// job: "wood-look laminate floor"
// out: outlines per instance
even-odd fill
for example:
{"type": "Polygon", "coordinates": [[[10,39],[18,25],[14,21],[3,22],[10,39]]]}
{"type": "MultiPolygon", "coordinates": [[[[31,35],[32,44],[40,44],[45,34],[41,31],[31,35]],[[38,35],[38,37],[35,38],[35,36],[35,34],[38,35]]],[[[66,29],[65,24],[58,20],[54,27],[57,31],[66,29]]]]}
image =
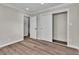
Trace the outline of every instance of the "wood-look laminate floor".
{"type": "Polygon", "coordinates": [[[66,47],[59,45],[57,45],[57,44],[44,41],[32,39],[26,38],[26,39],[20,42],[10,45],[0,49],[0,54],[3,55],[78,55],[79,53],[79,51],[76,49],[66,47]]]}

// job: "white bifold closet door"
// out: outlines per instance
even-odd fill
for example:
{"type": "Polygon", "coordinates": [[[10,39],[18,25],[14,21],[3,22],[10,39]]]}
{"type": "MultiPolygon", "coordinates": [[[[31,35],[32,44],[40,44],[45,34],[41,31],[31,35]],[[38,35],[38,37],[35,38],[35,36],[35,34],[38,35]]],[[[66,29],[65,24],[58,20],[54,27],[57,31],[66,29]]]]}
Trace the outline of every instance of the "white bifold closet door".
{"type": "Polygon", "coordinates": [[[63,12],[63,13],[54,14],[53,17],[54,15],[54,40],[63,41],[63,42],[67,42],[67,12],[63,12]]]}
{"type": "Polygon", "coordinates": [[[37,29],[36,31],[37,27],[37,20],[36,22],[37,18],[36,16],[32,16],[34,17],[30,17],[30,38],[36,39],[37,35],[37,29]]]}

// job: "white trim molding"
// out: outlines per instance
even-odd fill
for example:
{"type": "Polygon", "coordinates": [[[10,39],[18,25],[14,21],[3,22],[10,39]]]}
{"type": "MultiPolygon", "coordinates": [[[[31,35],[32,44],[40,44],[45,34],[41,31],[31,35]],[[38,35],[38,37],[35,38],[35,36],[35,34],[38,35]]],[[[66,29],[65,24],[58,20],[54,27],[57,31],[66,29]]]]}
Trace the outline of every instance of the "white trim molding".
{"type": "Polygon", "coordinates": [[[74,3],[65,3],[55,6],[50,7],[45,9],[40,10],[31,12],[27,12],[24,10],[18,8],[9,4],[5,3],[2,3],[4,4],[0,4],[11,8],[12,8],[21,12],[25,13],[29,15],[33,15],[38,14],[44,12],[48,12],[53,10],[57,8],[69,6],[73,5],[77,5],[74,3]]]}
{"type": "Polygon", "coordinates": [[[68,7],[73,5],[77,5],[74,3],[75,4],[71,3],[64,3],[66,4],[61,4],[56,6],[45,9],[37,11],[30,13],[32,15],[40,14],[44,12],[48,12],[55,11],[53,10],[59,8],[63,7],[67,7],[68,5],[68,7]]]}
{"type": "MultiPolygon", "coordinates": [[[[69,9],[61,9],[63,10],[58,10],[51,12],[51,15],[54,14],[58,13],[67,12],[67,46],[69,46],[69,9]]],[[[52,17],[53,17],[53,16],[52,15],[52,17]]],[[[52,37],[52,39],[53,39],[53,38],[52,37]]]]}

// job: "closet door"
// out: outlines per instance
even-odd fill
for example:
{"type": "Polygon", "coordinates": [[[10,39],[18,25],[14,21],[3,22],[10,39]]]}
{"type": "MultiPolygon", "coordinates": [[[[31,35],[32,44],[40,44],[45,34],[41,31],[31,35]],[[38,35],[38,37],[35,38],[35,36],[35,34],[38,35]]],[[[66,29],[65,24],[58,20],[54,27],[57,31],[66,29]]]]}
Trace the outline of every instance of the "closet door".
{"type": "Polygon", "coordinates": [[[62,41],[67,42],[67,13],[65,11],[64,13],[60,13],[52,15],[54,16],[54,40],[62,41]]]}

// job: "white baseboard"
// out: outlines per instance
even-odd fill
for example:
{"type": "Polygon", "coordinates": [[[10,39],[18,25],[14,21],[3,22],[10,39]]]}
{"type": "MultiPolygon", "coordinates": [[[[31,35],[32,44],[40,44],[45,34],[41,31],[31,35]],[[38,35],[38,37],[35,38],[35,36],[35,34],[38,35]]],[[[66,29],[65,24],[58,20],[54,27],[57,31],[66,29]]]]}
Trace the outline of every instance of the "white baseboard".
{"type": "Polygon", "coordinates": [[[6,44],[0,46],[0,48],[2,48],[9,45],[14,44],[14,43],[22,41],[24,39],[20,39],[20,40],[13,41],[8,43],[4,43],[6,44]]]}
{"type": "Polygon", "coordinates": [[[72,45],[68,45],[68,47],[74,48],[79,50],[79,47],[72,45]]]}
{"type": "Polygon", "coordinates": [[[44,39],[46,40],[38,38],[36,39],[41,40],[42,40],[50,42],[52,42],[52,40],[46,39],[48,40],[44,39]]]}

